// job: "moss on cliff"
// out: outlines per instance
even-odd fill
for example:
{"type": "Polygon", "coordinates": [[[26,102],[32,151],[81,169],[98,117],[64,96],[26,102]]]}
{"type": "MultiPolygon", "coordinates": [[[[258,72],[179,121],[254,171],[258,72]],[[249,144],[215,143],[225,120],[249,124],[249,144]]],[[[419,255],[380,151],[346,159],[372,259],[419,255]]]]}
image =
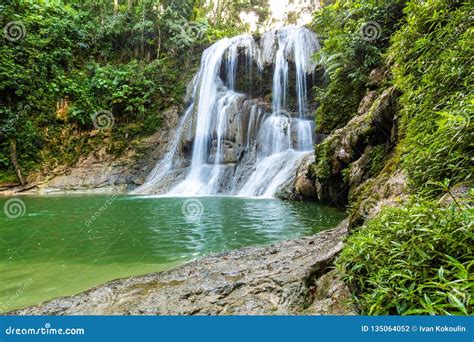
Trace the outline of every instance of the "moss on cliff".
{"type": "MultiPolygon", "coordinates": [[[[338,115],[333,116],[343,128],[336,130],[322,143],[316,147],[316,162],[310,169],[319,196],[330,193],[326,187],[347,189],[352,236],[348,240],[338,264],[346,273],[345,281],[351,286],[361,312],[367,314],[472,314],[472,281],[469,277],[474,263],[472,256],[472,192],[468,201],[461,205],[455,201],[449,205],[439,199],[440,195],[452,192],[452,187],[461,182],[467,189],[472,188],[472,122],[474,110],[472,63],[469,62],[473,47],[473,32],[466,20],[472,8],[468,3],[443,0],[433,0],[428,2],[407,1],[404,7],[404,18],[389,30],[381,29],[389,38],[387,61],[393,80],[386,73],[377,86],[390,84],[394,95],[389,107],[382,104],[384,94],[373,97],[374,82],[368,81],[366,94],[360,104],[359,109],[372,102],[371,109],[360,112],[347,123],[338,115]]],[[[357,18],[365,18],[367,3],[384,12],[389,8],[377,3],[357,1],[343,5],[337,0],[335,5],[327,7],[325,16],[334,17],[345,14],[344,8],[354,6],[353,11],[363,11],[357,18]]],[[[343,51],[356,27],[343,26],[340,30],[332,31],[331,43],[338,39],[346,44],[331,45],[328,51],[345,56],[343,51]]],[[[330,108],[320,107],[320,116],[347,111],[344,100],[330,108]]],[[[347,79],[354,87],[353,97],[359,96],[359,81],[347,79]]]]}

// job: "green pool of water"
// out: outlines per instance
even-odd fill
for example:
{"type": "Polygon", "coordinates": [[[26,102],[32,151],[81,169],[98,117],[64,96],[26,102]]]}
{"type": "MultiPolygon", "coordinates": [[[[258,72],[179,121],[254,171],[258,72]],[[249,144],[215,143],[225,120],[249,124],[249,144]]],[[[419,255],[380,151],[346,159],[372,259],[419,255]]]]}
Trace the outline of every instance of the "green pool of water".
{"type": "Polygon", "coordinates": [[[0,313],[31,305],[60,296],[71,295],[113,279],[164,270],[210,253],[226,251],[246,246],[267,244],[285,239],[308,235],[333,227],[344,218],[344,214],[334,209],[312,203],[287,202],[274,199],[255,199],[228,197],[169,198],[122,196],[50,196],[46,197],[19,197],[9,202],[7,198],[0,199],[0,205],[4,210],[0,214],[0,313]]]}

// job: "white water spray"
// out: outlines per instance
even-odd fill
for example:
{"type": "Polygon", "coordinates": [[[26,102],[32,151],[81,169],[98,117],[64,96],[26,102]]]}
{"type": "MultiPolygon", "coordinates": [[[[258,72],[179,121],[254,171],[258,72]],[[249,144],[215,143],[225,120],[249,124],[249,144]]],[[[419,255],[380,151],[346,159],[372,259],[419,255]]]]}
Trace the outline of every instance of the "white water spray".
{"type": "Polygon", "coordinates": [[[307,77],[313,73],[315,66],[310,57],[320,48],[314,33],[304,27],[289,26],[263,35],[259,47],[249,34],[220,40],[203,52],[200,69],[194,79],[192,90],[192,102],[181,119],[169,151],[150,174],[143,186],[136,189],[134,193],[164,193],[177,196],[228,194],[244,196],[274,196],[280,186],[293,177],[299,160],[313,149],[313,122],[308,113],[307,94],[307,77]],[[273,65],[272,96],[272,111],[268,112],[264,103],[237,91],[240,83],[251,82],[252,69],[256,66],[261,73],[269,64],[273,65]],[[184,158],[180,150],[184,141],[192,141],[192,154],[188,163],[189,167],[182,167],[184,158]],[[290,85],[295,90],[297,115],[291,115],[288,106],[290,85]],[[180,181],[162,182],[169,175],[181,175],[180,181]],[[239,79],[239,70],[247,70],[248,81],[239,79]],[[290,77],[290,71],[293,67],[295,76],[290,77]]]}

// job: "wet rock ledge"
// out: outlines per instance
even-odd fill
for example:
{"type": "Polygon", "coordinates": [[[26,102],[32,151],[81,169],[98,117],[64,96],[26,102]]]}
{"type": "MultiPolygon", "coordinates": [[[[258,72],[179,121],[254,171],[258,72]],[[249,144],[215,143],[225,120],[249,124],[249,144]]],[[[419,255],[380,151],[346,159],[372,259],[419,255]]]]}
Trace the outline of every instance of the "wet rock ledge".
{"type": "Polygon", "coordinates": [[[355,314],[354,309],[349,306],[349,292],[331,265],[335,257],[342,247],[344,238],[347,234],[347,222],[343,222],[337,227],[309,237],[285,241],[262,247],[251,247],[210,256],[184,265],[173,270],[116,280],[70,297],[64,297],[52,300],[39,305],[8,313],[16,315],[274,315],[297,314],[355,314]]]}

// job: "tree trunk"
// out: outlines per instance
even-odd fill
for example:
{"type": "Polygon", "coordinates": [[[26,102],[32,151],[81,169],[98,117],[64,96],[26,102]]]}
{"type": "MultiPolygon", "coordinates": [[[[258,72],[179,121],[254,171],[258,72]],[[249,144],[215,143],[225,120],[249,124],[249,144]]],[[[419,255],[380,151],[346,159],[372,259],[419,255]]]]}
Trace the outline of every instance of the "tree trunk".
{"type": "Polygon", "coordinates": [[[118,0],[114,0],[114,13],[117,13],[119,8],[119,2],[118,0]]]}
{"type": "Polygon", "coordinates": [[[157,29],[158,33],[157,42],[157,59],[161,58],[160,57],[161,41],[161,31],[159,25],[156,26],[158,26],[157,29]]]}
{"type": "Polygon", "coordinates": [[[144,30],[145,12],[145,4],[143,1],[142,18],[142,24],[141,41],[141,53],[143,59],[144,57],[144,30]]]}
{"type": "Polygon", "coordinates": [[[15,169],[16,174],[22,186],[26,186],[26,182],[24,178],[19,164],[17,158],[16,140],[12,140],[10,145],[11,159],[13,165],[15,169]]]}

